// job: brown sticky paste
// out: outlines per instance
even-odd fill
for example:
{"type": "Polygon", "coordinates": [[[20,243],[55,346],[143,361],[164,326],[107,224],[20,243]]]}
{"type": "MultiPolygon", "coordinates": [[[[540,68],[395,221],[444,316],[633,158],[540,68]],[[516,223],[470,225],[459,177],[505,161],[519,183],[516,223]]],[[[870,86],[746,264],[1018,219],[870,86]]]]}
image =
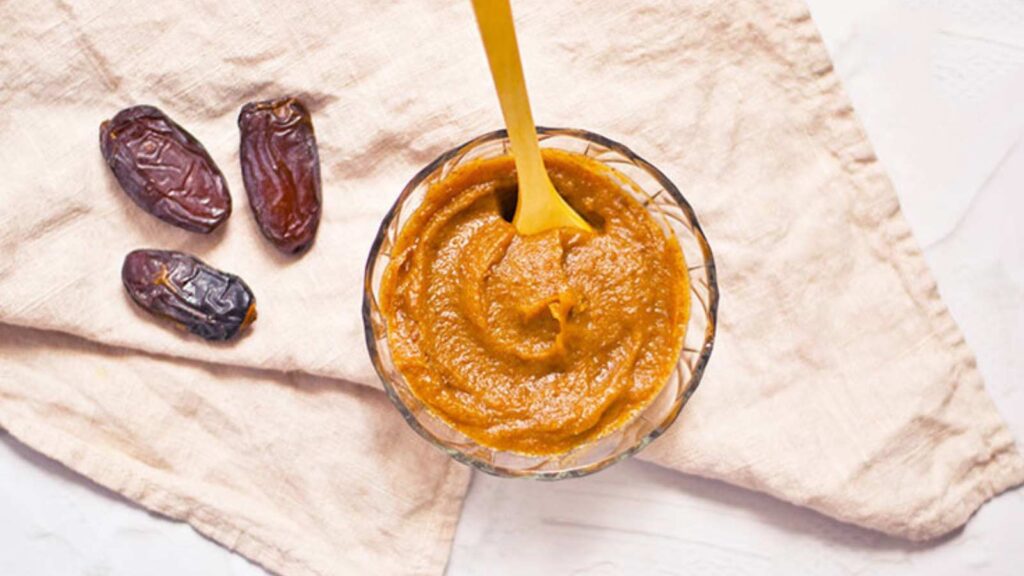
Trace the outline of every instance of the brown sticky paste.
{"type": "Polygon", "coordinates": [[[666,235],[648,211],[624,191],[624,176],[582,155],[545,149],[543,158],[555,188],[598,230],[594,234],[562,228],[523,238],[508,221],[515,204],[516,184],[513,159],[506,157],[472,161],[430,187],[423,202],[400,232],[381,286],[381,304],[394,363],[418,398],[436,415],[480,444],[534,456],[561,453],[614,431],[650,402],[664,386],[680,354],[689,311],[688,273],[676,238],[666,235]]]}

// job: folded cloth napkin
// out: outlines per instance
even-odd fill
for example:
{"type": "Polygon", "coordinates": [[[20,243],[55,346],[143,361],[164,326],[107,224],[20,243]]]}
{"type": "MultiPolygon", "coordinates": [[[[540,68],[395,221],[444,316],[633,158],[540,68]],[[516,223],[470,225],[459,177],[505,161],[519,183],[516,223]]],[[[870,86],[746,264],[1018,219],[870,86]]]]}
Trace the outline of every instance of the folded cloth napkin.
{"type": "MultiPolygon", "coordinates": [[[[411,3],[221,2],[155,4],[136,0],[54,4],[30,0],[0,4],[0,162],[6,173],[0,192],[0,350],[0,424],[28,445],[155,511],[190,523],[206,535],[283,575],[438,573],[442,568],[469,472],[421,442],[373,388],[379,386],[364,349],[360,313],[363,264],[379,220],[409,177],[443,150],[497,126],[500,118],[468,3],[437,0],[411,3]],[[203,142],[226,175],[237,210],[224,228],[207,238],[179,230],[144,214],[121,192],[99,155],[98,124],[127,105],[156,104],[203,142]],[[282,257],[263,239],[248,214],[238,165],[236,115],[246,101],[299,94],[313,112],[324,176],[324,215],[316,245],[302,258],[282,257]],[[182,249],[245,278],[256,292],[261,314],[251,333],[233,345],[210,345],[151,322],[124,295],[118,274],[124,254],[140,247],[182,249]]],[[[555,3],[523,0],[515,2],[524,61],[539,122],[590,129],[624,142],[666,172],[694,205],[716,254],[722,295],[719,338],[703,385],[671,432],[641,455],[659,464],[756,489],[849,522],[912,539],[934,538],[960,526],[988,497],[1024,481],[1024,462],[986,394],[971,353],[940,298],[891,188],[859,125],[805,7],[797,0],[717,0],[555,3]]]]}

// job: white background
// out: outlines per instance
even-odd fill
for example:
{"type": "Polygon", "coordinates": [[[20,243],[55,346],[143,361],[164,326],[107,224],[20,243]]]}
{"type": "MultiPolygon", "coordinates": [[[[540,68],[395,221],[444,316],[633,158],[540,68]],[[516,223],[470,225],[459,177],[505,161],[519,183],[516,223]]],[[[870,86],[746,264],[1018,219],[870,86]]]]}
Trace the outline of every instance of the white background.
{"type": "MultiPolygon", "coordinates": [[[[1024,439],[1024,173],[1024,0],[807,0],[837,68],[883,164],[893,178],[903,206],[948,303],[976,353],[989,391],[1018,439],[1024,439]]],[[[914,545],[846,525],[766,497],[717,482],[687,477],[638,462],[628,462],[581,481],[542,484],[475,476],[458,531],[447,575],[572,574],[576,575],[769,574],[891,574],[895,573],[1021,575],[1024,562],[1024,490],[1011,491],[985,506],[961,533],[929,545],[914,545]]],[[[263,571],[201,537],[187,526],[157,518],[34,454],[0,431],[0,576],[263,575],[263,571]]]]}

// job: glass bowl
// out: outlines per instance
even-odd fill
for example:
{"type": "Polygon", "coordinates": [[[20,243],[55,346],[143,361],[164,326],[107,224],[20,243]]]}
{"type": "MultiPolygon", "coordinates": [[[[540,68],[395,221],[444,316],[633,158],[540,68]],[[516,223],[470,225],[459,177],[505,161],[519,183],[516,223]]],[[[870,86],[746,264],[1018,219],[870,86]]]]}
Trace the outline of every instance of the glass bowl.
{"type": "Polygon", "coordinates": [[[605,436],[559,455],[529,456],[480,445],[439,419],[416,397],[392,361],[386,333],[386,322],[377,304],[383,274],[391,259],[392,247],[406,221],[421,204],[429,187],[469,160],[509,155],[509,144],[505,130],[485,134],[442,154],[412,178],[382,221],[370,252],[365,271],[363,310],[364,333],[369,353],[389,397],[412,428],[424,438],[457,460],[494,475],[510,477],[529,477],[549,480],[583,476],[602,469],[638,452],[661,434],[675,421],[684,405],[698,385],[711,353],[715,334],[718,297],[715,267],[711,250],[692,209],[674,184],[659,170],[621,144],[591,132],[575,129],[537,128],[541,146],[582,154],[613,168],[623,178],[624,188],[646,207],[666,232],[676,237],[682,249],[690,275],[691,311],[681,355],[665,386],[649,405],[623,426],[605,436]]]}

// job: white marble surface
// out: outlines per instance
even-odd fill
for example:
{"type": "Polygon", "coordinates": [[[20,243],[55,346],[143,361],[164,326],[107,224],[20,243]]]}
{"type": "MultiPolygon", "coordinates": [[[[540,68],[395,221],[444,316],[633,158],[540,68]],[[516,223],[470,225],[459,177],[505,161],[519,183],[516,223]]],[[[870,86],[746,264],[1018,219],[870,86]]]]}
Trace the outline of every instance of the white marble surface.
{"type": "MultiPolygon", "coordinates": [[[[808,0],[849,93],[882,161],[894,180],[903,205],[947,301],[977,355],[990,392],[1018,439],[1024,439],[1024,198],[1024,0],[808,0]]],[[[552,484],[506,481],[477,475],[465,507],[448,572],[449,576],[530,574],[629,575],[712,574],[890,574],[899,573],[1012,575],[1024,564],[1024,490],[1013,491],[986,505],[962,532],[933,545],[912,545],[842,524],[766,497],[716,482],[682,476],[637,462],[628,462],[589,479],[552,484]]],[[[157,518],[27,450],[0,431],[0,576],[259,575],[265,572],[195,534],[188,526],[157,518]]]]}

